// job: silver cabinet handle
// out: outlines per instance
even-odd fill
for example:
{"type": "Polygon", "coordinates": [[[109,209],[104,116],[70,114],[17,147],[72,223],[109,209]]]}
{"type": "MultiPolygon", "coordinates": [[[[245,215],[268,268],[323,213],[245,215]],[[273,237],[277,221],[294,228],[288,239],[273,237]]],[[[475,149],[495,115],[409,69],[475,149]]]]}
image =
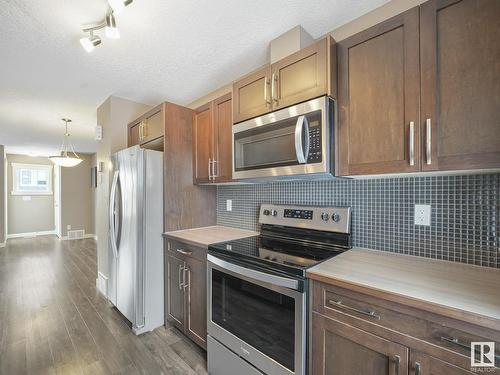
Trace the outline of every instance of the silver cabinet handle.
{"type": "Polygon", "coordinates": [[[431,119],[429,118],[427,119],[426,120],[426,164],[431,165],[432,161],[431,157],[432,155],[432,143],[431,132],[432,128],[431,119]]]}
{"type": "Polygon", "coordinates": [[[183,249],[176,249],[177,252],[184,255],[190,255],[193,253],[190,251],[186,251],[183,249]]]}
{"type": "Polygon", "coordinates": [[[401,361],[401,357],[399,355],[395,355],[394,357],[395,371],[395,375],[399,375],[400,373],[401,361]]]}
{"type": "Polygon", "coordinates": [[[470,351],[471,348],[470,344],[468,345],[459,341],[459,339],[455,337],[448,337],[442,336],[440,337],[441,341],[449,343],[470,351]]]}
{"type": "Polygon", "coordinates": [[[272,101],[273,101],[277,103],[278,101],[277,97],[275,95],[276,90],[275,85],[278,79],[277,75],[274,73],[272,74],[271,83],[271,93],[272,101]]]}
{"type": "Polygon", "coordinates": [[[380,315],[376,314],[377,313],[373,310],[366,311],[359,309],[343,304],[342,300],[338,300],[338,301],[331,299],[328,301],[330,305],[338,306],[347,310],[355,312],[375,319],[380,320],[380,315]]]}
{"type": "Polygon", "coordinates": [[[184,273],[183,268],[183,264],[179,264],[178,276],[178,280],[179,288],[181,291],[183,288],[183,281],[181,281],[181,271],[183,276],[184,273]]]}
{"type": "Polygon", "coordinates": [[[409,152],[410,166],[414,166],[415,165],[414,148],[414,123],[412,120],[409,125],[409,152]]]}
{"type": "Polygon", "coordinates": [[[307,117],[301,114],[297,119],[295,130],[295,148],[297,160],[299,164],[306,164],[309,151],[309,127],[307,117]],[[306,147],[304,153],[303,142],[304,144],[303,135],[303,130],[306,129],[305,140],[306,147]]]}
{"type": "Polygon", "coordinates": [[[143,138],[142,133],[143,135],[143,122],[141,121],[139,125],[139,140],[142,140],[143,138]]]}
{"type": "Polygon", "coordinates": [[[188,277],[189,275],[190,269],[188,267],[184,267],[183,274],[183,288],[185,289],[190,286],[190,279],[189,282],[186,282],[186,272],[188,273],[188,277]]]}
{"type": "Polygon", "coordinates": [[[218,161],[214,159],[213,158],[212,165],[212,177],[214,181],[215,181],[215,180],[218,176],[217,170],[218,172],[218,166],[216,170],[216,163],[218,163],[218,161]]]}
{"type": "Polygon", "coordinates": [[[267,107],[271,105],[271,101],[269,100],[268,99],[268,95],[267,88],[270,83],[270,82],[266,75],[264,82],[264,99],[267,107]]]}
{"type": "Polygon", "coordinates": [[[211,167],[212,163],[212,159],[210,158],[209,157],[208,166],[208,178],[210,182],[212,179],[212,175],[211,173],[212,169],[211,167]]]}
{"type": "Polygon", "coordinates": [[[415,362],[415,375],[421,375],[421,364],[419,362],[415,362]]]}
{"type": "Polygon", "coordinates": [[[148,134],[148,129],[147,120],[144,120],[143,123],[143,137],[144,139],[147,138],[148,134]]]}

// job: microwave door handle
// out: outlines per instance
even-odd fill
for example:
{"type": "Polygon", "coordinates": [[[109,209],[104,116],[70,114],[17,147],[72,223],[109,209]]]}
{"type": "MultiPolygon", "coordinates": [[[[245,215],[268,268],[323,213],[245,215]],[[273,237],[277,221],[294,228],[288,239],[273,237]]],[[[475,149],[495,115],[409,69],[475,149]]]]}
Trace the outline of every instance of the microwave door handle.
{"type": "Polygon", "coordinates": [[[295,130],[295,148],[297,159],[299,164],[305,164],[307,161],[310,146],[309,137],[309,126],[305,115],[300,115],[297,119],[295,130]],[[305,148],[304,145],[304,138],[303,140],[304,128],[305,130],[305,148]]]}

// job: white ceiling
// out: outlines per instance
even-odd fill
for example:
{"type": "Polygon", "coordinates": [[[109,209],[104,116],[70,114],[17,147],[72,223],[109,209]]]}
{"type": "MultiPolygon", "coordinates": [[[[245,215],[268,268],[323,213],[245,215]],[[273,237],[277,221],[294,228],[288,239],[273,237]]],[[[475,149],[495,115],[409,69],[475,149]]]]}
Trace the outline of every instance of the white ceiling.
{"type": "Polygon", "coordinates": [[[73,119],[71,130],[73,142],[79,152],[94,152],[96,147],[93,137],[96,109],[110,94],[151,105],[167,100],[185,105],[267,62],[268,42],[299,23],[315,38],[383,4],[386,0],[137,0],[116,17],[121,33],[121,40],[106,40],[89,55],[83,50],[78,41],[81,36],[80,25],[100,20],[107,10],[107,0],[0,0],[0,144],[5,144],[7,152],[44,155],[56,153],[62,139],[63,127],[60,118],[67,116],[73,119]]]}

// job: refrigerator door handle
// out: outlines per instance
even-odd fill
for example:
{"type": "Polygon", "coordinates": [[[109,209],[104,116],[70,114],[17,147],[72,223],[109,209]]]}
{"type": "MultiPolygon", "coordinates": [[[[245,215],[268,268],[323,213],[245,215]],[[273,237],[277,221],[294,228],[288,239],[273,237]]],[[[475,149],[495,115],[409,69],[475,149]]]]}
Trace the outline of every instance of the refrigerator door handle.
{"type": "Polygon", "coordinates": [[[116,214],[115,210],[116,196],[118,188],[118,184],[119,172],[117,169],[114,173],[112,183],[110,197],[109,214],[111,242],[113,253],[115,258],[118,258],[117,238],[116,227],[116,214]]]}

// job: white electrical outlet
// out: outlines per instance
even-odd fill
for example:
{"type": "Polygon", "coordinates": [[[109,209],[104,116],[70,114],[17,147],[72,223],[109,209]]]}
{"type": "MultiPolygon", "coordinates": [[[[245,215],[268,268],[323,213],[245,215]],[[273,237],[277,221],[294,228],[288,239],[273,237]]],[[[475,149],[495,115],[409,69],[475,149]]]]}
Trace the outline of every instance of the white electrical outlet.
{"type": "Polygon", "coordinates": [[[71,228],[71,225],[67,225],[67,230],[71,230],[72,226],[71,228]]]}
{"type": "Polygon", "coordinates": [[[228,200],[230,199],[226,200],[226,211],[232,211],[232,200],[228,200]]]}
{"type": "Polygon", "coordinates": [[[429,205],[415,204],[414,224],[417,225],[430,226],[431,222],[431,206],[429,205]]]}

